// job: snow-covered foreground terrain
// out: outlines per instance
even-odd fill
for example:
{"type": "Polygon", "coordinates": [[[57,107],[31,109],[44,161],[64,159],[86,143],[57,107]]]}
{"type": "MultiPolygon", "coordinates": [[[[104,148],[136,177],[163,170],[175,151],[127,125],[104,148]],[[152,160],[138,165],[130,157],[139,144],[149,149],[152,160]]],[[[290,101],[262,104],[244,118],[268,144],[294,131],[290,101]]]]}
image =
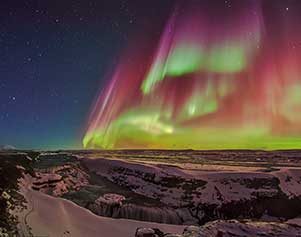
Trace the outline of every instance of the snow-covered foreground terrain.
{"type": "MultiPolygon", "coordinates": [[[[245,155],[253,157],[251,162],[244,157],[240,158],[235,152],[220,152],[224,157],[235,156],[239,165],[228,157],[228,162],[215,158],[206,159],[192,154],[195,158],[190,161],[186,157],[183,162],[179,156],[187,153],[174,151],[154,152],[155,157],[148,156],[143,158],[144,151],[136,152],[136,157],[132,157],[128,152],[110,152],[110,156],[81,152],[19,152],[0,153],[1,193],[1,211],[6,218],[0,227],[0,232],[12,233],[17,230],[21,236],[73,236],[134,237],[137,228],[142,226],[141,232],[153,231],[147,228],[158,228],[165,233],[175,233],[167,237],[215,237],[242,236],[246,237],[263,236],[292,237],[301,236],[301,171],[298,159],[286,157],[268,153],[269,160],[249,150],[245,155]],[[13,218],[12,213],[18,215],[19,225],[13,218]],[[258,158],[261,163],[255,163],[258,158]],[[279,158],[281,162],[276,162],[279,158]]],[[[295,151],[289,155],[294,158],[299,152],[295,151]]],[[[161,235],[146,235],[141,236],[161,237],[161,235]]]]}
{"type": "Polygon", "coordinates": [[[164,233],[170,233],[169,237],[215,237],[219,236],[226,237],[236,236],[253,237],[258,236],[291,237],[296,237],[301,236],[301,224],[299,219],[291,220],[286,223],[267,222],[257,221],[243,221],[239,222],[235,220],[210,222],[201,227],[193,226],[186,228],[180,225],[171,225],[120,219],[115,219],[97,216],[89,211],[67,200],[47,195],[41,192],[35,191],[25,186],[21,189],[27,201],[28,208],[19,215],[21,223],[21,233],[26,234],[28,225],[31,229],[31,233],[35,236],[64,236],[81,237],[85,236],[94,237],[134,237],[136,228],[158,228],[164,233]]]}
{"type": "MultiPolygon", "coordinates": [[[[135,230],[139,227],[148,228],[158,228],[165,233],[172,233],[171,237],[215,237],[220,236],[225,237],[238,236],[253,237],[258,236],[291,237],[301,236],[301,226],[298,220],[291,220],[292,225],[284,223],[280,223],[252,221],[247,221],[239,222],[234,220],[226,221],[218,221],[210,222],[203,226],[199,227],[189,227],[181,234],[185,226],[170,225],[109,218],[97,216],[89,211],[67,200],[50,196],[33,190],[27,190],[25,196],[28,201],[28,211],[25,215],[27,224],[31,229],[31,233],[35,236],[64,236],[81,237],[85,236],[94,237],[134,237],[135,230]]],[[[22,233],[26,233],[25,229],[22,233]]]]}
{"type": "Polygon", "coordinates": [[[30,226],[32,234],[35,236],[46,236],[55,237],[59,236],[82,237],[86,236],[89,237],[133,237],[135,233],[136,228],[141,227],[156,227],[167,233],[182,233],[184,226],[169,225],[153,223],[142,222],[130,220],[115,219],[98,216],[83,208],[67,200],[50,196],[40,192],[29,189],[24,193],[28,203],[28,208],[21,218],[25,217],[27,225],[30,226]]]}

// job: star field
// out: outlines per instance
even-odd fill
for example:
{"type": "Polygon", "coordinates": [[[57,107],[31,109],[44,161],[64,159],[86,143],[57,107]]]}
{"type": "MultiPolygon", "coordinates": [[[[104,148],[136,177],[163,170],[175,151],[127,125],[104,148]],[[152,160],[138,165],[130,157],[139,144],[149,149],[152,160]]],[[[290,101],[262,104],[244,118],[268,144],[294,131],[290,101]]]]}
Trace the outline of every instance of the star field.
{"type": "Polygon", "coordinates": [[[19,148],[78,148],[80,145],[91,104],[106,79],[106,75],[109,71],[117,63],[119,54],[136,30],[146,25],[155,26],[153,30],[154,34],[159,34],[165,16],[168,12],[173,2],[167,0],[163,5],[160,1],[149,3],[138,1],[40,1],[2,1],[1,5],[0,46],[1,50],[0,59],[0,144],[10,144],[19,148]]]}

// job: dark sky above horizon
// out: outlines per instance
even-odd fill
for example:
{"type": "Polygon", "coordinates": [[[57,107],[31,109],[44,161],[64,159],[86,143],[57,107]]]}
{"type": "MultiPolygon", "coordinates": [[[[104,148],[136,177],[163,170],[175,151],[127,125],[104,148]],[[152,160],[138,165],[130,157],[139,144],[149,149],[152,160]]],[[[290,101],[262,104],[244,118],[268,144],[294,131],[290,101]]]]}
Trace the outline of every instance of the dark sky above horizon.
{"type": "MultiPolygon", "coordinates": [[[[149,27],[148,32],[159,38],[162,28],[175,4],[175,0],[158,0],[154,1],[130,0],[65,0],[61,1],[19,0],[2,0],[0,8],[0,109],[0,144],[9,144],[19,148],[77,148],[81,146],[82,137],[86,128],[86,122],[93,102],[107,79],[106,75],[112,70],[117,63],[120,53],[133,39],[137,32],[143,32],[144,27],[149,27]]],[[[271,28],[277,33],[277,17],[273,18],[274,12],[287,14],[301,5],[301,1],[293,0],[267,0],[263,5],[263,10],[269,18],[267,22],[276,26],[271,28]]],[[[214,6],[215,2],[221,3],[230,8],[236,3],[232,0],[209,1],[198,0],[214,6]]]]}
{"type": "Polygon", "coordinates": [[[0,144],[10,144],[19,148],[56,148],[79,147],[85,128],[88,115],[93,101],[104,82],[106,73],[113,67],[118,59],[119,53],[127,44],[131,36],[145,24],[154,25],[154,32],[159,30],[174,1],[137,1],[115,0],[73,1],[69,0],[59,1],[35,1],[3,0],[0,7],[0,58],[0,144]]]}

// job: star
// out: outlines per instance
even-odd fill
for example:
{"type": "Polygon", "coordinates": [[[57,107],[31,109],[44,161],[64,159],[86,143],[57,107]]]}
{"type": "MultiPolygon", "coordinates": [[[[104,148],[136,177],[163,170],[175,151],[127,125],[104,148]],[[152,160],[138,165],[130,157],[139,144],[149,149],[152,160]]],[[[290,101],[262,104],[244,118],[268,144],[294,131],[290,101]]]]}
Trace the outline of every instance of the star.
{"type": "Polygon", "coordinates": [[[228,8],[231,8],[231,2],[229,0],[225,0],[224,2],[228,8]]]}

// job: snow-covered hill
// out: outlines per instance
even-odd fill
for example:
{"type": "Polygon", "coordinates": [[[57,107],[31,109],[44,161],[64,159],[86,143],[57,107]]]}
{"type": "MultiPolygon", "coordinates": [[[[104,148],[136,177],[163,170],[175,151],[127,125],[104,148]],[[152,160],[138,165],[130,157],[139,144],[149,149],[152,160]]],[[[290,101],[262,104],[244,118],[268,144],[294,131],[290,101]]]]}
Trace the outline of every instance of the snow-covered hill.
{"type": "Polygon", "coordinates": [[[6,144],[4,145],[0,145],[0,150],[6,150],[4,151],[11,150],[15,150],[17,149],[13,146],[6,144]]]}

